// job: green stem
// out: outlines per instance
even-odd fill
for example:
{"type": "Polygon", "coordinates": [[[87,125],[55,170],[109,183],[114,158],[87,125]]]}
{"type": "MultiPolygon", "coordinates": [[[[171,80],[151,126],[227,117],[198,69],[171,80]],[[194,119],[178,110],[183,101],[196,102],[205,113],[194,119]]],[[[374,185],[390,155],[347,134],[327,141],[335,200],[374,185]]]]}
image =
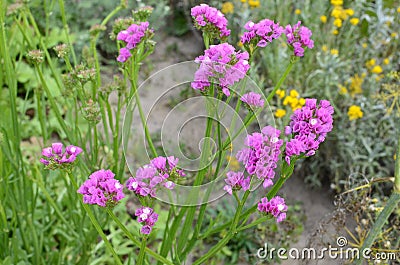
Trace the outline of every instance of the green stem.
{"type": "MultiPolygon", "coordinates": [[[[267,197],[269,200],[277,194],[277,193],[285,182],[290,176],[289,174],[287,177],[283,177],[282,175],[274,185],[271,190],[267,193],[267,197]]],[[[200,239],[204,239],[208,237],[213,234],[218,233],[223,230],[230,226],[232,223],[232,221],[229,221],[225,223],[212,230],[211,230],[200,236],[200,239]]],[[[246,218],[257,210],[257,203],[248,209],[242,214],[240,216],[239,220],[246,219],[246,218]]]]}
{"type": "Polygon", "coordinates": [[[155,147],[151,138],[150,132],[149,132],[147,124],[140,101],[139,95],[137,91],[136,90],[135,95],[136,102],[139,112],[141,121],[145,132],[145,136],[151,150],[153,157],[157,157],[158,155],[155,147]]]}
{"type": "Polygon", "coordinates": [[[243,198],[239,204],[232,222],[228,233],[225,237],[214,246],[203,256],[199,259],[194,262],[193,265],[196,265],[201,264],[208,260],[211,257],[217,253],[235,236],[237,232],[236,228],[238,223],[240,219],[240,215],[242,211],[244,205],[251,191],[247,190],[244,195],[243,198]]]}
{"type": "MultiPolygon", "coordinates": [[[[126,227],[126,226],[122,224],[112,211],[111,209],[107,208],[106,209],[106,210],[109,215],[117,225],[125,234],[138,248],[139,246],[140,248],[141,244],[132,234],[126,227]]],[[[172,262],[160,255],[156,253],[150,249],[146,247],[145,248],[145,252],[152,256],[153,257],[157,260],[161,262],[161,264],[174,265],[172,262]]]]}
{"type": "Polygon", "coordinates": [[[47,85],[47,83],[40,68],[36,64],[35,67],[39,75],[39,76],[42,86],[46,93],[48,99],[50,103],[52,109],[56,115],[56,117],[60,125],[67,137],[70,141],[75,142],[70,130],[68,129],[66,124],[63,118],[55,101],[47,85]]]}
{"type": "Polygon", "coordinates": [[[137,265],[142,265],[144,263],[145,253],[147,237],[145,236],[143,236],[141,244],[139,253],[137,263],[137,265]]]}
{"type": "Polygon", "coordinates": [[[276,92],[281,86],[285,79],[286,79],[294,64],[298,61],[299,57],[294,56],[294,57],[291,58],[290,62],[285,71],[274,88],[269,94],[266,100],[268,104],[270,102],[272,98],[275,94],[276,92]]]}
{"type": "MultiPolygon", "coordinates": [[[[122,262],[104,233],[101,227],[93,213],[87,204],[83,203],[82,199],[80,199],[80,202],[90,219],[93,225],[103,240],[107,249],[110,251],[113,256],[115,261],[117,265],[122,265],[122,262]]],[[[67,174],[75,190],[78,190],[78,186],[76,182],[72,173],[68,172],[67,174]]]]}
{"type": "Polygon", "coordinates": [[[63,27],[65,32],[65,36],[73,58],[74,65],[77,65],[77,61],[74,49],[70,40],[69,35],[69,29],[65,13],[64,2],[63,0],[59,0],[60,11],[62,19],[63,27]]]}

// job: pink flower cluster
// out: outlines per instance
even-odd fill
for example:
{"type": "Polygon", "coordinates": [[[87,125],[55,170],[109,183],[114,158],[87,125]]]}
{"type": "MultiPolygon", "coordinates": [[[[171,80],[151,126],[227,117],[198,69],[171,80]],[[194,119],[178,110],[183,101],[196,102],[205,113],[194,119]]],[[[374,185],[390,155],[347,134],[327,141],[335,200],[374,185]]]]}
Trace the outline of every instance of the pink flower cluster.
{"type": "Polygon", "coordinates": [[[134,24],[130,25],[127,29],[122,31],[118,33],[117,38],[118,40],[122,40],[126,43],[126,47],[120,49],[118,58],[116,59],[120,62],[124,62],[130,58],[131,54],[130,50],[135,48],[137,45],[142,39],[145,36],[149,26],[149,22],[140,22],[140,24],[134,24]]]}
{"type": "Polygon", "coordinates": [[[84,182],[78,190],[77,192],[83,195],[83,202],[87,204],[96,204],[103,207],[116,205],[115,204],[119,201],[125,197],[123,190],[123,186],[118,180],[114,179],[115,174],[111,171],[102,169],[95,172],[90,175],[89,179],[84,182]]]}
{"type": "Polygon", "coordinates": [[[280,154],[281,153],[280,148],[283,144],[283,140],[279,139],[280,131],[271,126],[266,126],[261,131],[261,133],[256,132],[246,137],[245,144],[248,147],[241,150],[237,153],[236,158],[243,163],[248,174],[252,175],[256,175],[258,179],[263,180],[263,187],[265,188],[270,186],[273,184],[272,180],[275,175],[274,171],[277,166],[277,162],[280,154]]]}
{"type": "Polygon", "coordinates": [[[128,189],[134,192],[138,195],[143,196],[148,196],[155,197],[157,188],[161,186],[171,190],[175,187],[175,183],[173,181],[185,176],[184,172],[176,167],[178,162],[178,158],[174,158],[173,156],[165,157],[160,156],[150,161],[150,163],[138,169],[136,173],[136,177],[130,177],[125,184],[128,189]]]}
{"type": "Polygon", "coordinates": [[[52,168],[56,168],[62,165],[63,164],[68,164],[73,163],[76,159],[77,155],[78,155],[82,152],[82,148],[72,145],[70,145],[66,147],[65,152],[63,152],[63,144],[61,143],[53,143],[51,147],[49,147],[42,149],[42,156],[43,156],[40,160],[41,163],[52,168]]]}
{"type": "Polygon", "coordinates": [[[211,7],[206,4],[202,4],[197,6],[196,6],[191,9],[191,15],[195,22],[195,26],[199,29],[207,31],[213,36],[214,35],[221,37],[225,37],[230,35],[230,31],[227,27],[228,22],[224,15],[220,11],[213,7],[211,7]]]}
{"type": "Polygon", "coordinates": [[[285,29],[285,33],[287,37],[287,43],[291,45],[293,47],[294,51],[294,55],[300,57],[304,56],[304,48],[308,47],[307,48],[311,49],[314,47],[314,43],[311,39],[312,33],[312,31],[306,27],[302,26],[299,25],[301,25],[301,21],[297,21],[299,22],[293,26],[289,25],[287,25],[285,29]]]}
{"type": "Polygon", "coordinates": [[[244,32],[241,38],[241,42],[244,44],[253,44],[260,47],[264,47],[266,46],[275,39],[279,38],[284,31],[284,28],[277,23],[274,23],[274,21],[268,19],[264,19],[257,23],[250,21],[247,22],[244,27],[248,32],[244,32]]]}
{"type": "Polygon", "coordinates": [[[232,191],[243,189],[245,191],[249,189],[250,185],[250,181],[251,179],[249,175],[246,179],[244,176],[242,172],[235,172],[231,171],[227,173],[227,177],[225,181],[227,185],[224,186],[224,190],[228,192],[231,196],[232,195],[232,191]]]}
{"type": "Polygon", "coordinates": [[[250,67],[248,60],[250,55],[246,52],[236,52],[234,47],[226,42],[218,45],[211,45],[209,49],[205,50],[205,54],[196,58],[195,62],[200,64],[200,68],[195,72],[194,82],[190,83],[193,89],[204,91],[211,85],[212,78],[216,79],[217,84],[222,88],[222,92],[227,96],[229,96],[230,92],[228,87],[245,77],[246,74],[250,67]]]}
{"type": "Polygon", "coordinates": [[[137,216],[137,219],[139,223],[144,223],[144,224],[141,229],[141,233],[146,235],[150,234],[155,223],[157,222],[158,218],[158,214],[154,212],[153,208],[147,207],[143,207],[142,205],[142,207],[136,210],[135,212],[135,216],[137,216]]]}
{"type": "Polygon", "coordinates": [[[288,208],[286,204],[285,205],[285,200],[279,196],[274,196],[269,202],[267,197],[262,198],[258,205],[257,209],[262,213],[266,214],[270,214],[275,217],[278,223],[286,219],[286,212],[288,208]]]}
{"type": "Polygon", "coordinates": [[[314,155],[320,144],[325,140],[327,133],[331,131],[333,127],[333,116],[334,110],[329,101],[322,99],[317,107],[317,100],[308,98],[302,108],[295,110],[291,117],[291,122],[285,129],[285,134],[287,135],[292,134],[292,139],[286,143],[286,155],[285,159],[288,164],[290,164],[290,158],[295,155],[299,155],[304,152],[306,156],[310,156],[314,155]]]}
{"type": "Polygon", "coordinates": [[[262,108],[264,105],[264,100],[262,99],[260,94],[254,92],[250,92],[245,94],[240,98],[241,101],[245,103],[251,107],[258,107],[262,108]]]}

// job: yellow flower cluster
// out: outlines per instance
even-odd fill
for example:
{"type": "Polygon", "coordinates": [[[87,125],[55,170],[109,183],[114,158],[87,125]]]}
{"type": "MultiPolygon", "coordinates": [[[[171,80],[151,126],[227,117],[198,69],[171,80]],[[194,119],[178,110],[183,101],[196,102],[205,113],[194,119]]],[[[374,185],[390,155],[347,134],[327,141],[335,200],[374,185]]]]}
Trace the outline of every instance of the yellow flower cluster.
{"type": "Polygon", "coordinates": [[[300,9],[296,9],[295,12],[295,14],[300,15],[301,14],[301,10],[300,9]]]}
{"type": "Polygon", "coordinates": [[[352,121],[350,120],[355,120],[363,117],[363,113],[360,107],[355,105],[351,105],[349,109],[347,115],[348,113],[349,120],[352,121]]]}
{"type": "Polygon", "coordinates": [[[285,97],[285,98],[283,101],[283,105],[285,106],[289,105],[292,109],[293,111],[302,107],[305,103],[305,99],[299,97],[299,93],[296,90],[292,89],[291,91],[290,89],[289,95],[285,97]]]}
{"type": "MultiPolygon", "coordinates": [[[[343,0],[331,0],[330,2],[333,7],[333,8],[330,15],[333,19],[333,24],[336,28],[332,31],[332,34],[337,35],[339,34],[339,30],[337,30],[343,26],[343,21],[347,20],[350,17],[354,15],[354,10],[350,8],[348,9],[343,8],[343,0]]],[[[350,22],[352,25],[356,25],[360,22],[358,18],[352,18],[351,17],[350,22]]],[[[320,16],[320,18],[321,23],[326,23],[328,19],[328,17],[324,15],[320,16]]]]}
{"type": "Polygon", "coordinates": [[[241,0],[242,3],[246,3],[246,1],[251,8],[256,8],[260,6],[260,0],[241,0]]]}
{"type": "Polygon", "coordinates": [[[365,75],[364,73],[360,76],[357,74],[350,78],[350,90],[351,96],[354,96],[356,94],[361,94],[362,92],[362,86],[364,79],[365,75]]]}
{"type": "MultiPolygon", "coordinates": [[[[363,90],[362,91],[362,86],[364,79],[366,75],[364,72],[360,77],[358,74],[356,74],[352,77],[350,77],[350,82],[349,87],[351,96],[353,97],[357,94],[361,94],[363,90]]],[[[338,85],[339,89],[339,94],[341,94],[343,95],[348,93],[348,89],[344,86],[340,84],[338,85]]],[[[346,84],[348,84],[347,81],[346,84]]]]}
{"type": "Polygon", "coordinates": [[[280,89],[279,88],[276,92],[276,95],[280,96],[278,97],[282,99],[285,95],[285,91],[280,89]]]}
{"type": "Polygon", "coordinates": [[[274,117],[281,118],[286,115],[286,110],[282,109],[277,109],[274,115],[276,116],[274,117]]]}
{"type": "MultiPolygon", "coordinates": [[[[377,82],[378,81],[384,77],[382,73],[383,71],[382,67],[381,66],[376,64],[376,60],[374,59],[369,59],[365,64],[369,71],[374,74],[378,74],[379,75],[375,78],[377,82]]],[[[389,63],[386,59],[383,62],[384,64],[389,63]]]]}
{"type": "Polygon", "coordinates": [[[234,6],[232,2],[224,2],[222,5],[221,12],[222,10],[222,13],[226,14],[233,13],[234,11],[234,6]]]}
{"type": "Polygon", "coordinates": [[[330,52],[331,54],[336,56],[339,55],[339,50],[335,49],[331,49],[330,52]]]}

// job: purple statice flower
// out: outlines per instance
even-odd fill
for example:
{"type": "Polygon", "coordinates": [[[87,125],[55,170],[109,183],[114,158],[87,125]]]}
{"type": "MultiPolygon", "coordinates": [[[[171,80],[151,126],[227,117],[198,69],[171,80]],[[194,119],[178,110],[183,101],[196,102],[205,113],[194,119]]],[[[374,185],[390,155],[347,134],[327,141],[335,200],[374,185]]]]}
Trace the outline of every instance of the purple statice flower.
{"type": "Polygon", "coordinates": [[[327,133],[331,131],[333,127],[333,116],[334,110],[329,101],[322,99],[317,107],[317,100],[308,98],[305,102],[305,106],[299,109],[295,110],[291,117],[291,122],[285,129],[285,135],[292,135],[292,139],[286,143],[285,159],[288,164],[290,164],[290,160],[292,156],[298,156],[304,153],[306,157],[314,155],[320,144],[325,140],[327,133]]]}
{"type": "Polygon", "coordinates": [[[121,48],[119,51],[119,56],[117,57],[117,61],[122,62],[124,62],[130,58],[131,56],[130,50],[126,48],[121,48]]]}
{"type": "Polygon", "coordinates": [[[270,186],[273,184],[272,180],[275,175],[274,171],[277,166],[277,162],[280,154],[281,153],[280,148],[283,144],[283,140],[279,139],[280,131],[271,126],[266,126],[261,131],[261,133],[257,132],[247,136],[245,143],[247,147],[237,152],[236,158],[245,165],[245,169],[249,175],[255,175],[258,179],[263,180],[263,187],[265,188],[270,186]]]}
{"type": "Polygon", "coordinates": [[[251,92],[244,94],[240,99],[241,101],[245,103],[249,106],[255,108],[260,107],[261,109],[264,105],[264,100],[263,100],[261,95],[257,93],[253,92],[251,92]]]}
{"type": "Polygon", "coordinates": [[[244,27],[248,32],[244,32],[241,38],[241,42],[245,45],[246,44],[252,44],[259,47],[265,47],[275,39],[279,38],[284,31],[283,27],[271,20],[267,19],[264,19],[257,23],[250,21],[247,22],[244,27]]]}
{"type": "Polygon", "coordinates": [[[224,186],[224,190],[228,192],[231,196],[232,195],[232,191],[243,189],[245,191],[249,189],[250,187],[250,177],[249,175],[246,179],[244,176],[242,172],[237,172],[229,171],[227,174],[227,179],[226,177],[225,181],[227,185],[224,186]]]}
{"type": "Polygon", "coordinates": [[[195,27],[206,32],[212,37],[222,37],[220,38],[226,37],[230,35],[230,31],[227,27],[228,22],[223,13],[213,7],[211,7],[206,4],[201,4],[196,6],[191,9],[191,15],[193,18],[195,25],[195,27]]]}
{"type": "Polygon", "coordinates": [[[119,55],[117,59],[120,62],[124,62],[130,58],[132,53],[129,51],[133,49],[141,42],[148,32],[152,34],[153,30],[149,28],[149,22],[145,21],[147,22],[141,22],[138,24],[134,24],[130,25],[127,29],[122,31],[118,33],[117,38],[117,40],[120,40],[126,43],[126,47],[121,48],[119,51],[119,55]]]}
{"type": "Polygon", "coordinates": [[[244,78],[250,67],[248,60],[250,55],[246,52],[236,52],[234,47],[226,42],[218,45],[211,45],[209,49],[205,50],[205,54],[200,56],[195,59],[195,63],[200,63],[200,68],[195,72],[194,82],[191,83],[192,88],[197,90],[204,91],[208,88],[213,80],[217,80],[217,84],[221,87],[222,91],[226,96],[230,95],[229,87],[243,78],[244,78]]]}
{"type": "Polygon", "coordinates": [[[42,163],[49,169],[65,168],[67,166],[71,165],[76,159],[76,158],[83,150],[79,147],[72,145],[67,146],[63,153],[63,143],[53,143],[51,147],[47,147],[42,150],[42,157],[39,161],[42,163]]]}
{"type": "Polygon", "coordinates": [[[152,197],[156,197],[156,191],[160,186],[169,189],[173,189],[175,186],[175,181],[182,177],[186,175],[181,169],[177,168],[177,164],[179,159],[172,156],[168,157],[164,157],[160,156],[155,158],[150,161],[150,164],[145,165],[137,170],[135,177],[130,177],[125,184],[127,188],[132,191],[136,194],[140,196],[146,196],[150,195],[152,197]]]}
{"type": "Polygon", "coordinates": [[[293,26],[289,25],[287,25],[285,29],[285,33],[287,37],[287,43],[293,47],[294,51],[294,55],[300,57],[304,56],[304,52],[306,47],[310,49],[314,48],[314,41],[310,39],[312,35],[312,31],[306,27],[302,26],[299,25],[301,25],[301,21],[297,21],[299,22],[293,26]]]}
{"type": "Polygon", "coordinates": [[[262,198],[258,205],[257,209],[263,214],[269,214],[276,218],[276,220],[278,223],[286,219],[286,212],[288,208],[286,204],[285,205],[285,200],[279,196],[274,196],[269,202],[267,197],[262,198]]]}
{"type": "Polygon", "coordinates": [[[144,224],[141,229],[141,233],[144,234],[149,235],[152,230],[153,226],[154,226],[158,219],[158,214],[154,212],[153,208],[147,207],[143,207],[142,205],[142,207],[136,210],[135,212],[135,216],[137,216],[137,219],[139,223],[143,223],[144,224]]]}
{"type": "Polygon", "coordinates": [[[87,204],[96,204],[103,207],[116,205],[119,201],[125,197],[123,190],[123,186],[118,180],[114,179],[115,174],[111,171],[102,169],[92,173],[89,177],[89,179],[84,182],[78,190],[77,192],[83,195],[83,202],[87,204]]]}

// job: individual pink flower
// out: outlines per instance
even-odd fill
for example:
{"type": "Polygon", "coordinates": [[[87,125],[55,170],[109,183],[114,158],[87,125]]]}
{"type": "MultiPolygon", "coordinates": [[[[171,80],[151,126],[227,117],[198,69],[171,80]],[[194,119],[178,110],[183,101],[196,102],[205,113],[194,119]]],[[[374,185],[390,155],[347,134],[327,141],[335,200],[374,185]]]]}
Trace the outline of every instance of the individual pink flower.
{"type": "Polygon", "coordinates": [[[250,67],[248,60],[250,55],[246,52],[235,51],[235,49],[231,44],[226,43],[215,45],[211,45],[209,49],[205,50],[205,53],[195,59],[195,63],[200,63],[199,69],[195,73],[194,82],[191,83],[192,88],[202,91],[206,91],[209,86],[214,83],[220,87],[222,91],[226,96],[230,95],[229,87],[244,78],[250,67]]]}
{"type": "Polygon", "coordinates": [[[102,207],[111,206],[116,205],[119,201],[125,197],[123,190],[123,186],[118,180],[114,179],[115,174],[111,171],[102,169],[92,173],[86,181],[81,185],[77,192],[83,195],[83,202],[87,204],[96,204],[102,207]]]}
{"type": "Polygon", "coordinates": [[[251,44],[255,46],[261,47],[265,47],[275,39],[279,38],[284,31],[283,27],[271,20],[267,19],[264,19],[257,23],[250,21],[247,22],[244,27],[247,31],[243,33],[241,38],[241,42],[245,45],[251,44]]]}
{"type": "Polygon", "coordinates": [[[279,196],[275,196],[270,200],[269,201],[267,197],[262,198],[257,207],[258,211],[263,214],[269,215],[269,214],[276,218],[276,220],[278,223],[286,219],[286,212],[288,208],[286,204],[285,205],[285,200],[279,196]]]}
{"type": "Polygon", "coordinates": [[[153,29],[149,29],[149,22],[145,21],[147,22],[141,22],[138,24],[134,24],[130,25],[127,29],[120,32],[119,32],[116,39],[122,41],[127,45],[119,50],[119,55],[116,59],[120,62],[124,62],[128,60],[131,56],[131,50],[136,48],[142,40],[153,33],[153,29]]]}
{"type": "Polygon", "coordinates": [[[42,158],[40,158],[40,162],[46,166],[46,168],[51,169],[65,168],[70,166],[75,161],[77,156],[83,151],[80,147],[72,145],[67,146],[63,153],[63,143],[53,143],[51,147],[47,147],[42,149],[42,158]]]}
{"type": "Polygon", "coordinates": [[[230,31],[227,27],[228,22],[223,13],[213,7],[211,7],[206,4],[203,4],[196,6],[191,9],[191,15],[195,23],[195,27],[208,33],[212,38],[217,37],[226,37],[230,35],[230,31]]]}
{"type": "Polygon", "coordinates": [[[280,135],[280,131],[271,126],[266,126],[261,131],[261,133],[257,132],[247,136],[245,143],[246,147],[237,152],[236,158],[245,165],[246,172],[250,175],[255,175],[259,179],[263,181],[263,187],[265,188],[270,186],[273,184],[272,179],[274,178],[278,160],[281,152],[280,149],[283,143],[283,139],[279,139],[280,135]]]}
{"type": "Polygon", "coordinates": [[[310,39],[312,35],[312,31],[306,27],[302,26],[300,26],[302,21],[298,21],[298,23],[292,26],[293,25],[287,25],[285,29],[285,33],[287,38],[287,43],[292,47],[294,51],[294,55],[300,57],[304,56],[305,48],[313,49],[314,45],[314,41],[310,39]]]}
{"type": "Polygon", "coordinates": [[[179,159],[172,156],[166,157],[159,156],[151,160],[150,163],[139,168],[136,172],[136,177],[130,177],[125,184],[127,188],[132,191],[136,194],[140,196],[148,196],[155,197],[157,189],[164,187],[168,189],[173,189],[175,185],[174,181],[176,181],[180,178],[186,176],[182,169],[177,168],[177,164],[179,159]]]}
{"type": "Polygon", "coordinates": [[[314,155],[320,144],[325,140],[327,133],[331,131],[333,127],[333,116],[334,110],[329,101],[325,100],[321,100],[319,105],[317,107],[317,100],[307,98],[305,104],[302,108],[295,110],[291,117],[291,122],[285,129],[285,134],[293,137],[286,143],[285,158],[286,161],[289,165],[292,156],[298,156],[302,154],[306,156],[310,156],[314,155]]]}
{"type": "Polygon", "coordinates": [[[261,95],[257,93],[253,92],[251,92],[244,94],[240,99],[241,101],[245,103],[249,106],[255,108],[262,108],[264,105],[264,100],[263,100],[261,95]]]}
{"type": "Polygon", "coordinates": [[[224,186],[224,190],[231,195],[232,195],[232,191],[236,191],[242,189],[245,191],[249,189],[250,187],[250,175],[249,177],[245,178],[243,173],[241,172],[235,172],[231,171],[227,173],[227,177],[225,181],[227,185],[224,186]]]}
{"type": "Polygon", "coordinates": [[[135,211],[135,216],[137,216],[137,221],[144,224],[142,228],[141,229],[141,233],[144,234],[149,235],[152,230],[153,226],[154,226],[158,219],[158,214],[154,212],[154,210],[150,207],[143,207],[144,206],[141,207],[135,211]]]}

